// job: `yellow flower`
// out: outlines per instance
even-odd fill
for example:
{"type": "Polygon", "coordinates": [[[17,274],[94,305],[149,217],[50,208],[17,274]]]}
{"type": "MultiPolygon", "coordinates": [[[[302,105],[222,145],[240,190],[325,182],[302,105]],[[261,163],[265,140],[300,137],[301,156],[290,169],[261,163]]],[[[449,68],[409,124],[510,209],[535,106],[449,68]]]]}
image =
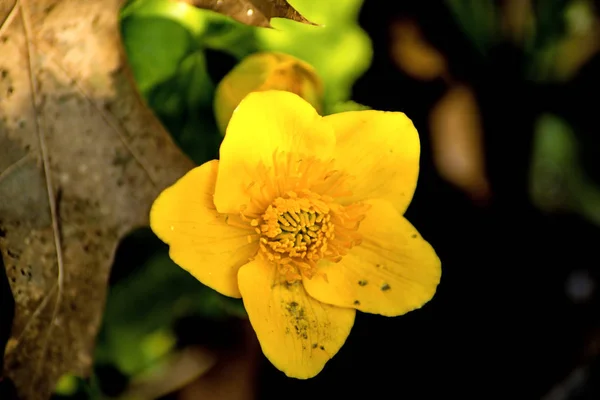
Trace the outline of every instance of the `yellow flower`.
{"type": "Polygon", "coordinates": [[[225,295],[242,299],[265,356],[287,376],[304,379],[316,376],[343,345],[353,325],[356,310],[387,316],[397,316],[420,307],[433,297],[441,276],[441,264],[434,250],[402,215],[410,203],[417,181],[420,146],[417,132],[412,123],[402,112],[356,111],[321,117],[308,102],[292,93],[280,91],[250,93],[240,104],[231,118],[220,151],[220,160],[212,160],[192,170],[159,196],[152,207],[150,218],[152,230],[170,246],[171,259],[203,283],[225,295]]]}

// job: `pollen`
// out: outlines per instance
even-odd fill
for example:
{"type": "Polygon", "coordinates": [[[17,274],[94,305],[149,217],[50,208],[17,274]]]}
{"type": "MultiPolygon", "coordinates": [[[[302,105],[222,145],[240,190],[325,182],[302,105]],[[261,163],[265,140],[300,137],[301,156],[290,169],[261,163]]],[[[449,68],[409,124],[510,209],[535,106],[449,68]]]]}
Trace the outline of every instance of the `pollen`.
{"type": "Polygon", "coordinates": [[[256,184],[247,185],[246,190],[251,200],[250,207],[242,208],[240,215],[245,224],[253,229],[255,234],[259,239],[259,254],[278,267],[280,277],[291,284],[304,278],[310,279],[320,273],[317,263],[324,259],[334,262],[339,262],[349,249],[359,244],[361,239],[357,231],[360,223],[369,207],[361,203],[343,205],[338,202],[340,197],[350,195],[347,183],[349,177],[334,168],[333,162],[323,162],[310,157],[281,153],[276,153],[273,157],[273,167],[269,168],[261,164],[257,169],[256,184]]]}
{"type": "MultiPolygon", "coordinates": [[[[269,205],[259,221],[254,220],[252,225],[256,225],[256,233],[260,235],[260,247],[262,255],[278,266],[280,274],[288,283],[292,283],[305,277],[311,279],[318,271],[317,262],[322,259],[327,259],[335,262],[340,260],[347,250],[359,242],[359,235],[350,235],[344,231],[351,227],[344,223],[344,208],[333,202],[331,198],[313,193],[309,191],[304,191],[300,193],[288,192],[282,197],[278,197],[269,205]],[[342,234],[336,238],[336,233],[342,234]]],[[[362,215],[357,217],[362,220],[362,215]]]]}

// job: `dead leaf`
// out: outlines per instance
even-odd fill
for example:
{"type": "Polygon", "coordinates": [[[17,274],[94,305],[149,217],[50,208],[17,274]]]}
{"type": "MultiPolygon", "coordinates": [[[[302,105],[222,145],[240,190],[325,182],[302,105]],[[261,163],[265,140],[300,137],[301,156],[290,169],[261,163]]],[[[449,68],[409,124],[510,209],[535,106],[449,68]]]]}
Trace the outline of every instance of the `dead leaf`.
{"type": "Polygon", "coordinates": [[[1,383],[2,379],[2,374],[4,354],[6,348],[10,337],[12,323],[14,316],[14,301],[7,276],[6,275],[4,266],[1,256],[0,259],[0,354],[2,357],[0,360],[0,393],[2,393],[1,383]]]}
{"type": "Polygon", "coordinates": [[[0,0],[0,179],[0,249],[16,302],[16,311],[12,334],[12,346],[6,350],[5,372],[15,383],[22,399],[47,399],[58,377],[68,371],[85,377],[92,361],[90,356],[104,304],[106,284],[115,249],[121,237],[134,228],[146,225],[150,205],[158,193],[192,167],[192,163],[181,153],[153,115],[142,103],[130,78],[118,32],[118,14],[123,0],[0,0]]]}
{"type": "Polygon", "coordinates": [[[443,55],[424,38],[420,28],[415,21],[407,19],[399,19],[392,23],[390,27],[391,40],[390,49],[391,56],[397,66],[410,76],[416,79],[427,81],[443,76],[447,74],[447,65],[446,60],[443,55]]]}
{"type": "Polygon", "coordinates": [[[248,320],[241,323],[243,337],[238,346],[231,347],[222,352],[220,359],[213,368],[179,391],[177,400],[213,399],[226,400],[256,400],[256,387],[258,367],[261,357],[260,347],[256,335],[248,320]],[[232,377],[235,377],[235,384],[232,384],[232,377]]]}
{"type": "Polygon", "coordinates": [[[435,105],[430,115],[430,127],[434,161],[436,167],[443,178],[466,192],[474,201],[486,201],[490,195],[489,185],[485,171],[482,127],[479,110],[475,97],[470,88],[463,86],[455,86],[449,90],[441,100],[435,105]]]}
{"type": "Polygon", "coordinates": [[[272,28],[270,21],[273,18],[283,18],[311,25],[316,25],[304,17],[285,0],[175,0],[193,5],[196,7],[211,10],[230,17],[242,23],[253,26],[272,28]]]}
{"type": "Polygon", "coordinates": [[[522,46],[526,44],[528,38],[533,35],[534,23],[534,14],[532,0],[506,0],[501,5],[501,18],[500,22],[504,34],[511,39],[513,43],[522,46]]]}
{"type": "Polygon", "coordinates": [[[125,392],[119,397],[123,399],[156,399],[167,395],[189,384],[199,377],[205,374],[213,368],[217,363],[218,357],[213,351],[199,346],[194,347],[186,347],[170,355],[162,362],[158,366],[153,368],[148,372],[134,378],[125,392]]]}

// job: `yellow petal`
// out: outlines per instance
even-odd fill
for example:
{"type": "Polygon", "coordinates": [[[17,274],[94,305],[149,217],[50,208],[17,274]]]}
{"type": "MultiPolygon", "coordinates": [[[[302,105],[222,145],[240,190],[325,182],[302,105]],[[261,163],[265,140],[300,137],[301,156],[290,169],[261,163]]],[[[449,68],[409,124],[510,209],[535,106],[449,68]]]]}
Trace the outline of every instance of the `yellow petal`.
{"type": "Polygon", "coordinates": [[[374,198],[380,198],[390,201],[402,215],[413,197],[418,177],[420,148],[419,136],[411,120],[404,113],[366,110],[340,113],[323,118],[334,127],[336,138],[336,148],[334,156],[337,166],[354,176],[356,179],[351,181],[352,197],[339,200],[344,203],[374,198]]]}
{"type": "Polygon", "coordinates": [[[261,345],[263,352],[273,365],[290,377],[305,379],[315,376],[322,370],[326,362],[334,356],[345,342],[354,323],[355,310],[348,308],[340,308],[321,303],[308,296],[300,281],[294,284],[280,283],[276,276],[276,270],[274,266],[258,259],[243,266],[239,272],[239,286],[250,321],[261,345]]]}
{"type": "Polygon", "coordinates": [[[250,206],[250,193],[249,188],[275,181],[275,177],[285,175],[285,171],[273,170],[275,152],[292,153],[307,157],[312,156],[322,160],[330,160],[335,144],[335,137],[331,126],[326,124],[310,104],[297,95],[282,91],[251,92],[237,107],[228,125],[225,137],[220,148],[220,162],[214,200],[217,210],[226,213],[238,213],[241,205],[250,206]],[[259,171],[259,164],[267,168],[266,174],[259,171]]]}
{"type": "Polygon", "coordinates": [[[324,262],[319,271],[325,274],[326,278],[318,274],[311,279],[304,279],[306,291],[314,298],[326,303],[343,307],[354,307],[360,311],[388,316],[397,316],[421,307],[433,297],[441,276],[441,263],[432,247],[421,237],[413,226],[387,201],[378,199],[367,202],[372,206],[359,228],[362,238],[362,243],[353,249],[338,263],[324,262]]]}
{"type": "Polygon", "coordinates": [[[231,226],[226,223],[228,216],[217,213],[212,200],[219,161],[212,160],[192,170],[160,194],[153,204],[150,215],[150,224],[152,229],[161,240],[170,245],[170,256],[173,261],[186,270],[204,284],[225,295],[233,297],[240,297],[237,281],[237,273],[240,267],[256,254],[259,243],[255,240],[249,243],[248,236],[254,233],[251,229],[231,226]]]}

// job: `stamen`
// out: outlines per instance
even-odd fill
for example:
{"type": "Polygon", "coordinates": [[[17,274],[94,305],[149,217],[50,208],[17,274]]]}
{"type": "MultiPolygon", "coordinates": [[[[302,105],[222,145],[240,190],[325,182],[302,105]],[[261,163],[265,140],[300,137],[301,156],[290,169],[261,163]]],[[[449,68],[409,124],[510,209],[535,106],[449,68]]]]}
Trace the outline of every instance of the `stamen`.
{"type": "Polygon", "coordinates": [[[318,274],[317,263],[320,259],[326,258],[334,262],[339,261],[349,248],[359,242],[360,236],[355,232],[362,217],[359,213],[366,211],[365,207],[346,207],[333,203],[328,205],[324,200],[332,200],[308,191],[303,191],[301,195],[291,191],[283,197],[276,198],[261,217],[260,228],[262,235],[260,248],[262,253],[268,260],[277,264],[281,276],[290,284],[304,277],[309,279],[318,274]]]}
{"type": "Polygon", "coordinates": [[[357,230],[369,206],[357,203],[344,206],[335,202],[338,197],[351,195],[347,184],[350,177],[346,173],[336,170],[334,161],[325,162],[303,155],[288,153],[274,152],[271,166],[261,165],[253,172],[252,182],[246,186],[246,192],[250,199],[249,204],[240,209],[240,219],[257,233],[247,237],[249,241],[259,235],[259,254],[268,261],[277,265],[280,277],[290,283],[306,278],[310,279],[315,276],[324,276],[323,272],[318,270],[317,264],[322,258],[336,263],[346,254],[350,248],[360,243],[361,238],[357,230]]]}

